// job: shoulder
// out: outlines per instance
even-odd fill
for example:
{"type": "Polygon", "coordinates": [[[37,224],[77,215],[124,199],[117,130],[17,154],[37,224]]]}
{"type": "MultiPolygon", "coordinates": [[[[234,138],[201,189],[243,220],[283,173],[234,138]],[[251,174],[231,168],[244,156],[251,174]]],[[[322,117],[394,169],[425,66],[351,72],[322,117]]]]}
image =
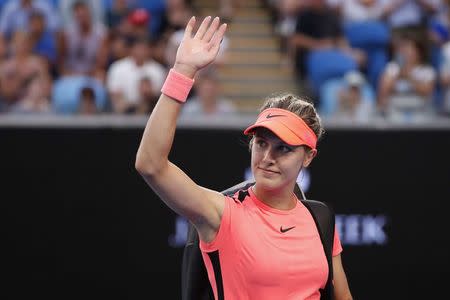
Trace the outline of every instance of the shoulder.
{"type": "Polygon", "coordinates": [[[434,68],[429,65],[424,64],[424,65],[417,66],[413,71],[414,77],[415,77],[419,80],[429,81],[434,79],[436,75],[436,70],[435,72],[434,68]]]}
{"type": "Polygon", "coordinates": [[[161,64],[153,60],[148,62],[145,65],[145,70],[147,70],[153,72],[165,73],[166,72],[166,68],[161,64]]]}
{"type": "Polygon", "coordinates": [[[110,69],[110,70],[114,69],[115,70],[123,68],[130,68],[132,65],[131,59],[126,57],[127,58],[124,58],[117,60],[111,64],[110,69]]]}

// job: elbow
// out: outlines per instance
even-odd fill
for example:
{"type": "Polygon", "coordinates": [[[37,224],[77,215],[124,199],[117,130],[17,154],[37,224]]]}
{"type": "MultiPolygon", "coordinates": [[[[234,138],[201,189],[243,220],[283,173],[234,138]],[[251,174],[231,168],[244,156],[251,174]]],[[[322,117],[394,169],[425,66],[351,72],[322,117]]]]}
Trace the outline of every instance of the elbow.
{"type": "Polygon", "coordinates": [[[139,174],[143,176],[151,178],[151,177],[155,177],[158,173],[160,173],[164,166],[165,165],[163,160],[159,160],[152,158],[146,157],[138,152],[136,156],[135,164],[135,168],[139,174]]]}

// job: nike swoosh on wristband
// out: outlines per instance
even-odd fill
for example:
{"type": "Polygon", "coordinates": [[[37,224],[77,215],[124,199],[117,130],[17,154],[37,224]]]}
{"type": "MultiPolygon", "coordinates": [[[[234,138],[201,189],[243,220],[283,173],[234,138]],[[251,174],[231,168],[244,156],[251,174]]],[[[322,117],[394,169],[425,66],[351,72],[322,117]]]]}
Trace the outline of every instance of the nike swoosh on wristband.
{"type": "Polygon", "coordinates": [[[280,227],[280,232],[283,233],[284,233],[294,228],[296,227],[294,226],[290,227],[282,229],[284,228],[281,226],[280,227]]]}
{"type": "Polygon", "coordinates": [[[275,117],[284,117],[284,115],[273,115],[269,113],[266,117],[266,119],[272,118],[275,117]]]}

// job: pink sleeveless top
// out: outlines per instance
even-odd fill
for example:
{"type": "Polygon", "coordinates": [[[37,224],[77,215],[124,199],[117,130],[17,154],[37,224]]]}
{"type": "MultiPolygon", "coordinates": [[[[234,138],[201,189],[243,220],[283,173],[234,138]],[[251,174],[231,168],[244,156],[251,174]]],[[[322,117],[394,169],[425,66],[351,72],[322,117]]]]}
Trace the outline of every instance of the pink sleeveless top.
{"type": "MultiPolygon", "coordinates": [[[[290,210],[280,210],[269,207],[257,198],[250,187],[248,196],[241,202],[234,198],[225,198],[225,205],[219,230],[214,240],[209,243],[200,241],[200,247],[207,270],[210,283],[213,288],[215,299],[238,300],[265,300],[282,299],[286,300],[313,299],[320,299],[319,289],[325,286],[328,275],[328,265],[321,241],[314,220],[306,207],[298,200],[296,207],[290,210]]],[[[342,248],[337,232],[335,230],[333,256],[340,255],[342,248]]]]}

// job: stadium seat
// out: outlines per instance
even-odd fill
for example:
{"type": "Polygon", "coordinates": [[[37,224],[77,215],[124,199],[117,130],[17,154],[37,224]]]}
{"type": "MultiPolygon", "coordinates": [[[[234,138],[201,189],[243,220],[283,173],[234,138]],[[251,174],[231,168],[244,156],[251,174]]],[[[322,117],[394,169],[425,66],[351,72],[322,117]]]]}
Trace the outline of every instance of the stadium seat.
{"type": "Polygon", "coordinates": [[[390,30],[387,25],[379,21],[363,21],[359,22],[350,22],[344,25],[344,29],[345,35],[351,47],[363,50],[367,56],[367,77],[371,85],[376,89],[378,85],[378,81],[385,66],[388,60],[388,48],[391,38],[390,30]]]}
{"type": "Polygon", "coordinates": [[[53,85],[52,94],[52,105],[54,112],[62,114],[76,114],[78,110],[79,104],[80,93],[83,88],[87,86],[93,88],[96,97],[96,106],[99,111],[103,111],[107,104],[107,93],[101,82],[100,82],[94,78],[86,76],[65,76],[56,80],[53,85]]]}
{"type": "Polygon", "coordinates": [[[357,63],[351,56],[336,49],[328,49],[326,50],[318,50],[310,53],[307,59],[307,75],[314,93],[318,93],[323,83],[332,78],[339,78],[349,71],[357,69],[357,63]]]}

